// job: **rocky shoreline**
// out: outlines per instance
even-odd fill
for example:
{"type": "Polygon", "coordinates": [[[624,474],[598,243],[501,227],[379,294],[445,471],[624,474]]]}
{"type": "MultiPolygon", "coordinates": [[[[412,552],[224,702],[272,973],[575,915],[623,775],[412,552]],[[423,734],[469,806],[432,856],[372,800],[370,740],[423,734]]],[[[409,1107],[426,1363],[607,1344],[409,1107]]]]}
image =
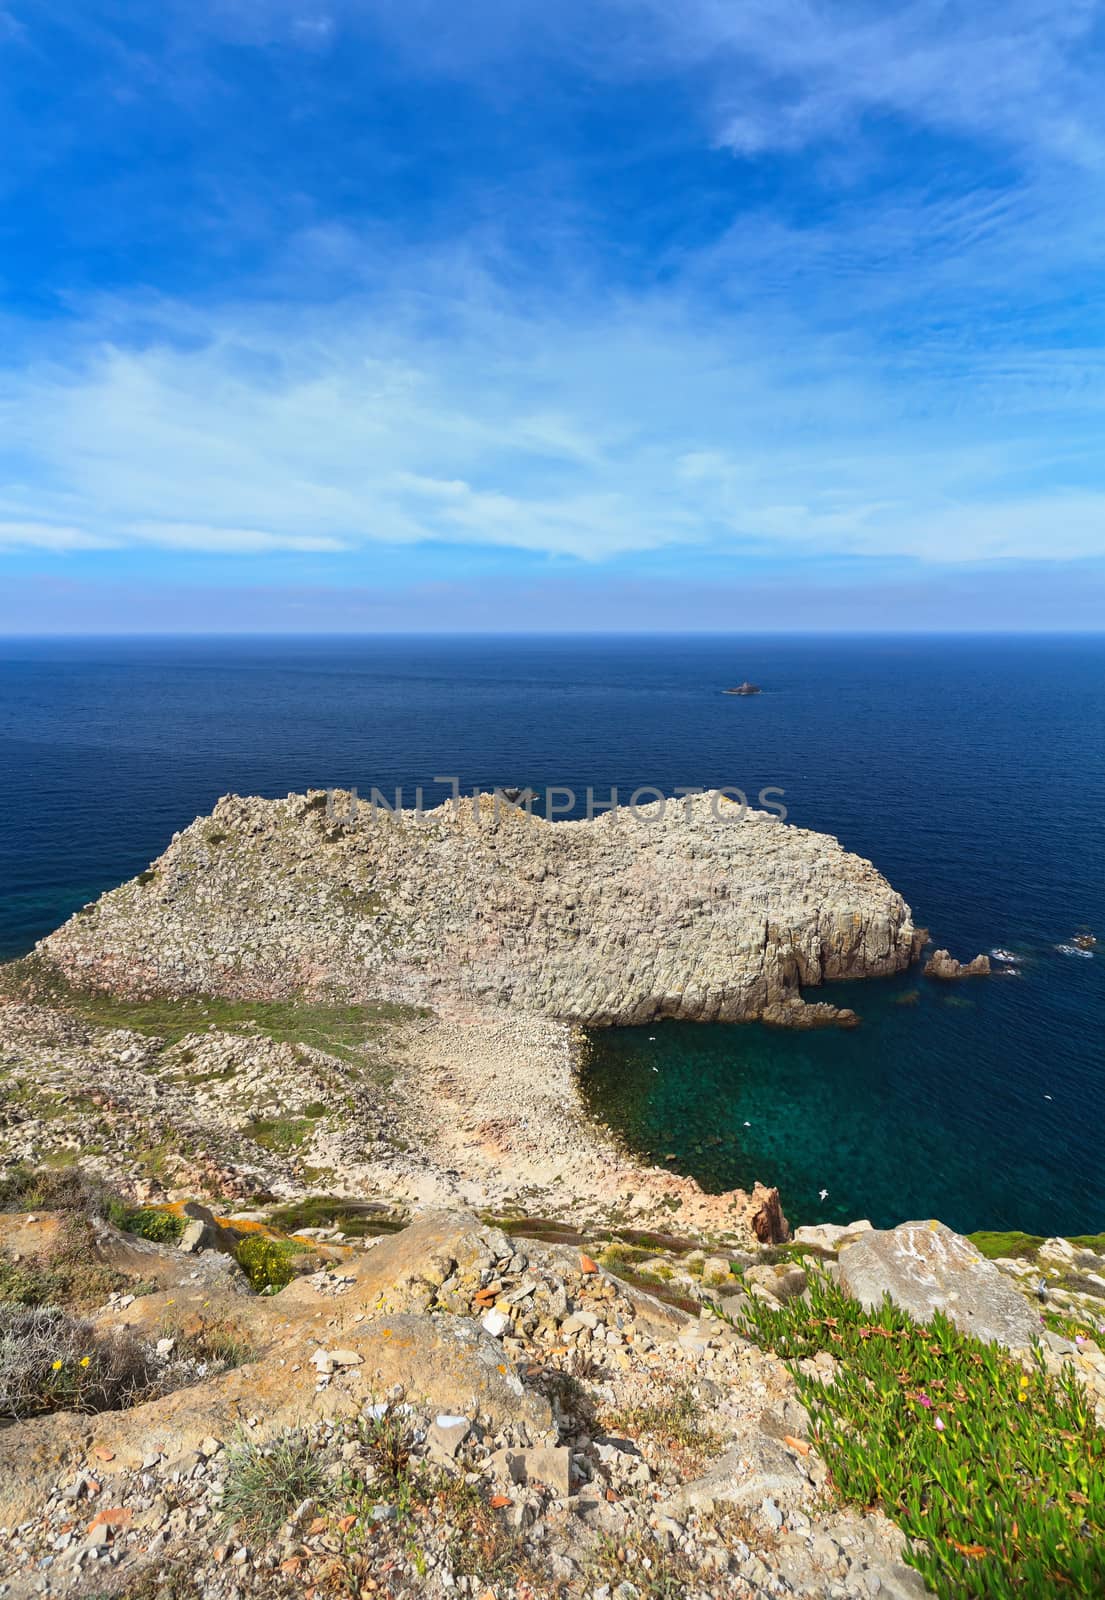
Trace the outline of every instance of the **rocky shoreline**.
{"type": "Polygon", "coordinates": [[[317,1191],[371,1199],[400,1219],[421,1205],[469,1205],[500,1215],[572,1215],[578,1222],[690,1228],[712,1237],[773,1242],[787,1235],[777,1192],[763,1187],[707,1195],[693,1179],[648,1166],[620,1147],[584,1108],[575,1075],[584,1040],[578,1030],[551,1019],[482,1012],[444,1019],[411,1013],[366,1026],[364,1040],[335,1055],[313,1042],[328,1025],[327,1009],[305,1012],[299,1039],[275,1039],[263,1030],[272,1015],[261,1006],[226,1030],[212,1021],[191,1032],[170,1002],[151,1018],[149,1009],[113,1002],[111,1022],[136,1019],[180,1037],[94,1023],[69,1009],[10,998],[0,1006],[0,1064],[8,1109],[0,1129],[0,1152],[7,1163],[39,1166],[77,1159],[140,1202],[266,1194],[286,1203],[317,1191]]]}

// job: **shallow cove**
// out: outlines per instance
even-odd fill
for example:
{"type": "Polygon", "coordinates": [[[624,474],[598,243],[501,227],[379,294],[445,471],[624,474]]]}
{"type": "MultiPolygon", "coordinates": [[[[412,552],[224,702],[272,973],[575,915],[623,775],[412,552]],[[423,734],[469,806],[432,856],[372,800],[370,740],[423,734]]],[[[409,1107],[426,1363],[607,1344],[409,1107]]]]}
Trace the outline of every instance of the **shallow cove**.
{"type": "Polygon", "coordinates": [[[1042,1009],[1070,1037],[1069,958],[1046,946],[1024,951],[1020,974],[947,984],[925,979],[917,968],[899,977],[811,990],[808,997],[854,1006],[864,1020],[857,1030],[788,1031],[760,1026],[668,1023],[591,1032],[580,1085],[589,1108],[646,1159],[696,1178],[709,1192],[761,1181],[779,1186],[791,1225],[869,1217],[877,1227],[931,1214],[960,1230],[1017,1228],[1046,1235],[1096,1231],[1105,1215],[1105,1170],[1100,1159],[1096,1045],[1046,1058],[1033,1050],[1018,1018],[1030,1009],[1038,1039],[1042,1009]]]}

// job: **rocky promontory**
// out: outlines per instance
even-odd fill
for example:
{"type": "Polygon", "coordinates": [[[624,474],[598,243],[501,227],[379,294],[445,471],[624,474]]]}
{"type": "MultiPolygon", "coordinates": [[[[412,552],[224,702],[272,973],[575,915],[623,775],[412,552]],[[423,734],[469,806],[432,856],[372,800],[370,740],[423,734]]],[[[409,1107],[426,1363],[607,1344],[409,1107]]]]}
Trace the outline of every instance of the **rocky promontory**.
{"type": "Polygon", "coordinates": [[[228,796],[179,835],[146,872],[77,914],[39,946],[39,955],[73,983],[123,994],[210,994],[257,1000],[325,993],[354,1000],[384,998],[443,1011],[499,1007],[587,1025],[642,1023],[665,1017],[704,1021],[801,1020],[801,989],[825,981],[898,973],[917,956],[922,940],[908,907],[870,862],[846,851],[835,838],[785,824],[767,813],[746,810],[716,792],[603,814],[591,820],[550,822],[488,795],[454,801],[422,814],[357,805],[352,796],[318,791],[275,800],[228,796]]]}

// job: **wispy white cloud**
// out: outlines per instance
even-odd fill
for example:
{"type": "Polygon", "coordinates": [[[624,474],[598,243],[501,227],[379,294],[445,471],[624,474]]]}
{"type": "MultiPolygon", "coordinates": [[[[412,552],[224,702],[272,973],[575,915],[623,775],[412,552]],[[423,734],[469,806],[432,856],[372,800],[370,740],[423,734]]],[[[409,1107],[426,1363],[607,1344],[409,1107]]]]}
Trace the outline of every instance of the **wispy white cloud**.
{"type": "Polygon", "coordinates": [[[1105,101],[1098,91],[1091,35],[1105,0],[1012,0],[1000,14],[956,0],[741,0],[476,3],[272,0],[169,0],[160,18],[173,47],[154,63],[109,51],[121,85],[174,68],[176,95],[218,96],[217,68],[200,47],[206,37],[324,53],[367,25],[409,49],[410,70],[477,78],[508,98],[525,77],[500,70],[512,51],[529,65],[557,52],[601,86],[682,71],[707,110],[709,137],[741,160],[716,162],[730,173],[766,153],[816,155],[845,142],[861,167],[877,169],[888,132],[935,130],[1002,154],[995,166],[901,165],[878,193],[824,184],[825,203],[737,204],[708,242],[670,244],[619,280],[616,245],[565,220],[569,270],[520,269],[502,229],[406,249],[350,218],[312,214],[247,298],[199,304],[129,295],[72,309],[61,336],[30,322],[8,342],[0,389],[0,547],[62,552],[133,547],[258,557],[284,552],[346,559],[379,545],[482,545],[558,558],[612,561],[669,548],[703,560],[751,551],[795,562],[827,556],[902,556],[926,562],[1075,559],[1105,546],[1105,473],[1100,460],[1105,361],[1090,320],[1072,329],[1070,313],[1105,247],[1100,157],[1105,153],[1105,101]]]}
{"type": "Polygon", "coordinates": [[[161,548],[211,553],[244,554],[265,554],[277,551],[291,551],[305,553],[333,553],[349,549],[348,545],[336,538],[304,534],[277,534],[261,530],[167,522],[153,522],[134,526],[127,531],[135,537],[161,548]]]}
{"type": "Polygon", "coordinates": [[[718,141],[747,156],[770,150],[801,150],[824,139],[854,134],[863,116],[889,113],[915,125],[1000,141],[1003,145],[1093,167],[1105,148],[1105,113],[1090,49],[1093,31],[1102,18],[1101,0],[1011,0],[998,11],[963,0],[914,0],[890,7],[873,0],[689,0],[675,9],[661,0],[644,0],[667,44],[685,60],[716,66],[715,103],[718,141]]]}
{"type": "Polygon", "coordinates": [[[62,553],[66,552],[114,549],[118,547],[118,541],[89,532],[82,528],[41,522],[0,520],[0,550],[38,550],[62,553]]]}
{"type": "Polygon", "coordinates": [[[518,305],[504,292],[474,290],[425,316],[422,296],[352,301],[335,308],[232,304],[203,313],[167,304],[130,311],[146,341],[123,344],[117,308],[89,321],[52,359],[0,373],[0,416],[11,473],[0,505],[41,549],[124,544],[262,557],[277,550],[332,555],[381,543],[480,545],[586,560],[611,560],[669,547],[731,554],[910,556],[925,561],[1071,558],[1099,553],[1105,541],[1105,489],[1095,457],[1105,399],[1105,363],[1098,352],[912,349],[904,369],[875,358],[862,330],[826,332],[771,304],[710,316],[694,284],[664,295],[518,305]],[[954,407],[944,389],[955,361],[954,407]]]}

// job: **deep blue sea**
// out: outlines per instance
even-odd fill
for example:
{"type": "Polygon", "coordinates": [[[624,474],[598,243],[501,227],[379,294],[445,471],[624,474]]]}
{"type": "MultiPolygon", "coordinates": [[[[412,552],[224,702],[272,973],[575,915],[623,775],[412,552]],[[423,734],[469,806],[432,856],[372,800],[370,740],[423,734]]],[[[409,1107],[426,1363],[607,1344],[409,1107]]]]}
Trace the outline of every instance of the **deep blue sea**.
{"type": "Polygon", "coordinates": [[[864,1017],[858,1031],[787,1034],[759,1027],[663,1025],[596,1035],[586,1087],[594,1105],[637,1148],[717,1189],[759,1178],[779,1184],[791,1221],[938,1215],[952,1225],[1070,1233],[1105,1230],[1105,638],[662,637],[0,641],[0,958],[16,957],[88,899],[146,866],[175,832],[227,791],[276,796],[314,784],[412,789],[454,773],[464,789],[515,784],[671,789],[681,784],[781,787],[792,821],[832,833],[883,870],[938,942],[963,958],[1000,945],[1021,955],[1017,975],[942,987],[914,973],[832,992],[864,1017]],[[1083,927],[1103,940],[1089,959],[1059,951],[1083,927]],[[747,677],[764,686],[758,698],[725,697],[720,690],[747,677]]]}

